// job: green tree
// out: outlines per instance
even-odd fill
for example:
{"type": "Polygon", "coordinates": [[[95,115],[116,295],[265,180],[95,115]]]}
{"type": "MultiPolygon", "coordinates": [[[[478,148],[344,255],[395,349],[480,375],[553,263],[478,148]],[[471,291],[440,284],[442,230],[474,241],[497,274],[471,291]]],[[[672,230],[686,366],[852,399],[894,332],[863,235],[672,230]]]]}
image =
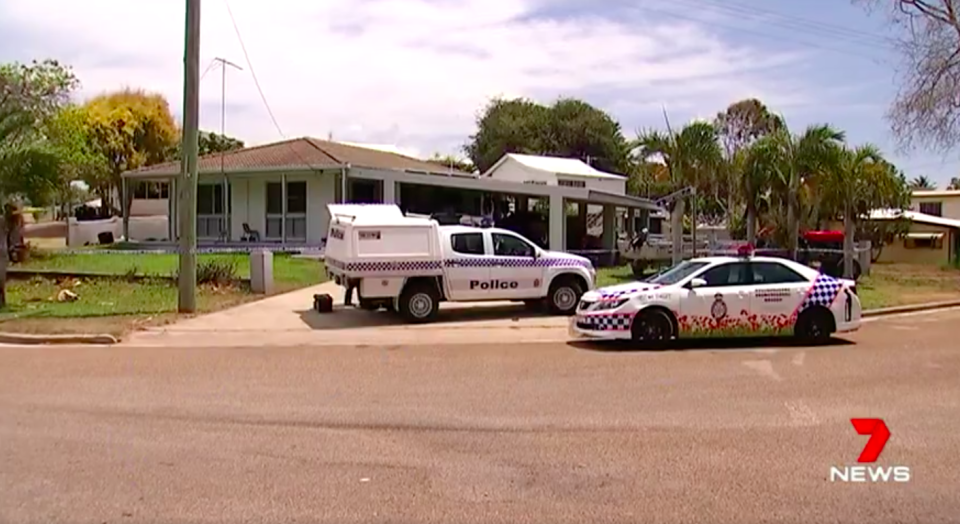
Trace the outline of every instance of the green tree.
{"type": "Polygon", "coordinates": [[[911,189],[916,190],[935,190],[936,186],[927,176],[922,175],[912,179],[909,185],[911,189]]]}
{"type": "Polygon", "coordinates": [[[442,155],[437,152],[427,161],[452,169],[467,173],[473,173],[476,169],[473,164],[469,161],[462,160],[452,155],[442,155]]]}
{"type": "Polygon", "coordinates": [[[960,190],[960,177],[952,177],[947,187],[948,190],[960,190]]]}
{"type": "MultiPolygon", "coordinates": [[[[666,166],[669,181],[674,190],[686,187],[692,187],[698,190],[704,187],[709,187],[722,159],[722,153],[716,130],[711,123],[699,121],[688,124],[676,132],[653,130],[641,132],[633,145],[637,153],[637,161],[646,162],[653,158],[660,157],[666,166]]],[[[675,200],[670,206],[671,220],[671,229],[674,245],[682,245],[683,219],[685,212],[685,202],[683,198],[675,200]]],[[[695,203],[691,222],[694,232],[699,218],[695,203]]],[[[682,250],[678,249],[674,251],[676,258],[681,254],[682,250]]]]}
{"type": "Polygon", "coordinates": [[[757,215],[755,204],[759,194],[766,189],[766,185],[756,185],[765,179],[755,177],[758,173],[754,172],[752,180],[744,180],[749,155],[742,153],[755,141],[785,126],[782,117],[773,113],[760,101],[754,98],[737,101],[715,116],[714,124],[724,149],[724,161],[721,165],[715,181],[715,193],[718,200],[725,197],[726,205],[726,217],[729,228],[735,224],[733,217],[739,199],[747,212],[746,229],[750,243],[755,241],[757,215]]]}
{"type": "MultiPolygon", "coordinates": [[[[87,130],[93,147],[106,159],[108,188],[103,188],[104,180],[91,180],[90,186],[100,188],[102,200],[116,211],[118,207],[113,195],[121,196],[122,181],[121,175],[126,171],[174,159],[179,138],[179,130],[170,111],[169,104],[162,95],[149,93],[142,90],[125,89],[117,92],[105,94],[89,100],[84,106],[87,116],[87,130]]],[[[133,193],[126,195],[124,205],[129,206],[133,193]]]]}
{"type": "Polygon", "coordinates": [[[69,69],[51,60],[27,64],[15,63],[0,65],[0,212],[0,300],[0,308],[6,305],[5,285],[7,266],[11,249],[19,247],[19,232],[22,220],[15,207],[25,199],[35,205],[44,205],[57,189],[62,162],[57,145],[48,135],[48,124],[69,99],[70,92],[78,86],[78,82],[69,69]]]}
{"type": "MultiPolygon", "coordinates": [[[[234,151],[245,147],[245,143],[241,140],[225,135],[207,131],[200,131],[198,137],[198,152],[199,156],[215,153],[234,151]]],[[[171,159],[179,160],[181,157],[181,141],[178,139],[171,159]]]]}
{"type": "Polygon", "coordinates": [[[582,101],[574,99],[561,99],[549,107],[527,99],[496,99],[487,105],[477,118],[477,130],[464,147],[464,151],[479,171],[484,172],[494,165],[504,154],[514,153],[578,158],[587,162],[599,170],[623,174],[629,171],[629,148],[618,123],[604,112],[582,101]]]}
{"type": "Polygon", "coordinates": [[[819,178],[834,168],[837,148],[841,147],[845,138],[844,133],[835,129],[828,125],[811,125],[802,134],[794,134],[785,126],[760,139],[756,145],[764,159],[763,163],[769,170],[771,194],[779,209],[777,215],[785,215],[786,221],[778,231],[778,240],[789,249],[792,257],[796,259],[802,212],[810,207],[811,192],[802,190],[818,183],[819,178]]]}

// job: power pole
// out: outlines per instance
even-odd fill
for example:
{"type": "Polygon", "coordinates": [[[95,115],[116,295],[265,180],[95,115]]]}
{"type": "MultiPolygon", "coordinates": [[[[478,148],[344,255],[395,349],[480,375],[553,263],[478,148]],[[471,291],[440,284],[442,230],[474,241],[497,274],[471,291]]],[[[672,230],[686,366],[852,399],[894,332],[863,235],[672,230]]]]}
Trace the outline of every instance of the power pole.
{"type": "MultiPolygon", "coordinates": [[[[221,95],[221,138],[226,140],[225,129],[225,95],[226,77],[227,65],[241,71],[244,69],[238,65],[223,58],[218,57],[213,60],[220,65],[222,74],[221,95]]],[[[220,165],[221,177],[223,182],[222,187],[223,214],[222,216],[223,222],[222,226],[228,233],[231,226],[228,219],[229,200],[228,182],[225,173],[224,163],[225,151],[220,151],[220,165]]]]}
{"type": "Polygon", "coordinates": [[[186,0],[186,17],[185,28],[183,126],[181,149],[183,153],[181,164],[181,179],[179,184],[178,201],[180,236],[179,247],[178,310],[182,313],[196,312],[196,220],[197,206],[196,202],[197,184],[199,117],[199,86],[200,24],[201,0],[186,0]]]}

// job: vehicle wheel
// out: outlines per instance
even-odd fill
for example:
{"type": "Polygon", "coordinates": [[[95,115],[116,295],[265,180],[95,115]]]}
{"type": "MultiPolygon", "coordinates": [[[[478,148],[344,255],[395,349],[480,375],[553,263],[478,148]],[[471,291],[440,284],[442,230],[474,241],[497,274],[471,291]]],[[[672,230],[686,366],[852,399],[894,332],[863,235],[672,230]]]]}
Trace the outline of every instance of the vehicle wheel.
{"type": "Polygon", "coordinates": [[[802,312],[795,323],[795,335],[803,342],[815,344],[821,344],[826,342],[830,339],[832,324],[827,312],[822,310],[815,309],[802,312]]]}
{"type": "Polygon", "coordinates": [[[631,327],[631,335],[633,341],[655,346],[663,345],[671,341],[675,335],[674,324],[665,312],[655,309],[648,311],[644,311],[638,314],[631,327]]]}
{"type": "Polygon", "coordinates": [[[575,311],[583,292],[579,284],[572,279],[568,278],[562,278],[555,282],[551,285],[547,299],[551,313],[558,315],[572,315],[575,311]]]}
{"type": "Polygon", "coordinates": [[[427,284],[415,284],[405,288],[400,297],[400,302],[399,306],[401,315],[409,322],[414,323],[426,323],[434,320],[438,314],[440,298],[437,290],[434,286],[427,284]]]}

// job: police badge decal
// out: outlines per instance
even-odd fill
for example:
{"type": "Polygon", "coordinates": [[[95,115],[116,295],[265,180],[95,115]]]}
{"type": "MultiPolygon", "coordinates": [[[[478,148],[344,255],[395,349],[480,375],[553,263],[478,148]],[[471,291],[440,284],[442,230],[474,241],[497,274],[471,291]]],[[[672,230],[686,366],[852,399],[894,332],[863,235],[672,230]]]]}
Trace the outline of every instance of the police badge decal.
{"type": "Polygon", "coordinates": [[[718,293],[714,296],[715,300],[711,308],[711,314],[714,319],[719,320],[723,319],[727,314],[727,306],[723,300],[722,294],[718,293]]]}

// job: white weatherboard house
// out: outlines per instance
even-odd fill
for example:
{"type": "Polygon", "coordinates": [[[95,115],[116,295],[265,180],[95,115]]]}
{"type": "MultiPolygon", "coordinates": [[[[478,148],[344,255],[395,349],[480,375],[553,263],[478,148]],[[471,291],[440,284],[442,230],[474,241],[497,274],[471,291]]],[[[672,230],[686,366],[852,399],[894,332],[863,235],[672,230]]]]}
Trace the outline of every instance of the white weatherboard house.
{"type": "MultiPolygon", "coordinates": [[[[565,203],[578,203],[603,206],[612,249],[615,244],[614,225],[617,208],[651,210],[657,207],[649,200],[626,195],[624,176],[600,172],[577,160],[508,154],[487,172],[479,175],[457,171],[443,165],[380,149],[311,138],[300,138],[201,157],[198,168],[197,215],[198,242],[205,246],[254,244],[289,249],[322,247],[330,219],[326,205],[333,203],[395,203],[405,208],[436,207],[438,212],[452,198],[466,205],[486,194],[510,195],[516,203],[532,197],[549,203],[549,248],[565,250],[565,203]]],[[[176,199],[180,168],[179,162],[156,165],[123,174],[124,190],[145,198],[135,198],[129,209],[124,210],[124,237],[133,241],[169,242],[176,238],[177,208],[176,199]],[[164,208],[166,235],[143,238],[133,225],[147,207],[164,208]]]]}

